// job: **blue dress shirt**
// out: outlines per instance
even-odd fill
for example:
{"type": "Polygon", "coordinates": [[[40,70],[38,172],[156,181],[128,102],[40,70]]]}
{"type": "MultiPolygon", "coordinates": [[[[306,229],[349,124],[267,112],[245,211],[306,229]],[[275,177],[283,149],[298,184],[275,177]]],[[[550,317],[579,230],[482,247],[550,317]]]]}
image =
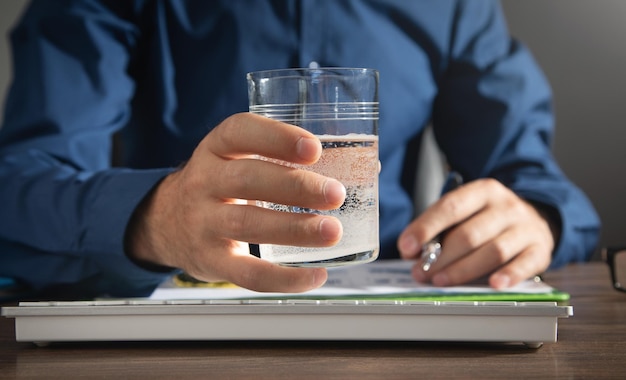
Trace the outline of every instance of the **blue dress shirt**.
{"type": "Polygon", "coordinates": [[[229,115],[247,110],[246,71],[307,66],[314,61],[322,66],[371,67],[380,71],[380,156],[381,258],[397,257],[396,238],[415,215],[410,200],[415,141],[425,126],[432,123],[437,141],[452,167],[468,181],[486,176],[498,179],[524,198],[553,209],[562,229],[551,267],[587,259],[597,244],[599,221],[589,200],[563,174],[549,151],[554,124],[549,86],[526,48],[509,37],[500,7],[496,1],[435,0],[431,1],[341,1],[285,0],[281,1],[239,0],[210,1],[104,0],[65,1],[35,0],[11,33],[15,73],[0,134],[0,274],[39,289],[56,288],[83,294],[140,295],[149,293],[166,275],[140,267],[126,257],[123,246],[125,228],[136,205],[165,176],[186,159],[207,132],[229,115]]]}

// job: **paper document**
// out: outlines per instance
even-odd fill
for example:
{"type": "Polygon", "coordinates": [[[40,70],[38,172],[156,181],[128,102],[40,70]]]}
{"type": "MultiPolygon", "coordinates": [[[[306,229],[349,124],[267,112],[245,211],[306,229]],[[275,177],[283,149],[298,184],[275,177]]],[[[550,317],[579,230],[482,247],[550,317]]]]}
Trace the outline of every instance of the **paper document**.
{"type": "Polygon", "coordinates": [[[252,291],[229,284],[224,286],[181,286],[171,279],[165,282],[154,291],[150,298],[156,300],[179,299],[240,299],[273,298],[287,299],[302,298],[313,298],[317,299],[332,298],[392,299],[457,300],[489,301],[496,300],[519,301],[563,301],[569,299],[569,295],[559,291],[540,281],[528,280],[513,287],[502,290],[496,290],[483,283],[450,287],[436,287],[426,284],[417,283],[411,276],[413,262],[401,260],[381,260],[366,264],[328,268],[328,281],[320,288],[304,293],[265,293],[252,291]]]}

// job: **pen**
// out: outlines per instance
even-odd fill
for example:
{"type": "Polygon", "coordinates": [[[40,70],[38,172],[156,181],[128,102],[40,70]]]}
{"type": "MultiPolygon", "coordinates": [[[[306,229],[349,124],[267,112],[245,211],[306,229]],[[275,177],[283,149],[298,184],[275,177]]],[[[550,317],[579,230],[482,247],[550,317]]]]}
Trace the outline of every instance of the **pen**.
{"type": "MultiPolygon", "coordinates": [[[[421,259],[421,264],[423,271],[427,272],[438,259],[441,253],[442,247],[441,243],[445,234],[447,229],[440,233],[437,237],[423,245],[420,257],[421,259]]],[[[457,172],[452,171],[449,175],[444,188],[444,192],[449,192],[461,186],[463,182],[462,176],[457,172]]]]}

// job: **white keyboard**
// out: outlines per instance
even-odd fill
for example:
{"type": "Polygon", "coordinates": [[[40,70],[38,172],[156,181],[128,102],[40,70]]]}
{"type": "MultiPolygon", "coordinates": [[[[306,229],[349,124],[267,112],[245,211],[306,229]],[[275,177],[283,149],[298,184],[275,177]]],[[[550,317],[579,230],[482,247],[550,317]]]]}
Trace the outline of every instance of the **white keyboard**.
{"type": "Polygon", "coordinates": [[[16,318],[16,340],[44,344],[62,341],[148,341],[227,340],[375,340],[398,341],[444,341],[522,343],[534,348],[541,346],[545,342],[557,342],[558,319],[573,316],[572,306],[560,306],[552,302],[472,302],[450,301],[324,300],[301,299],[287,300],[163,300],[130,299],[124,300],[67,301],[51,302],[22,302],[18,306],[1,308],[3,317],[16,318]]]}

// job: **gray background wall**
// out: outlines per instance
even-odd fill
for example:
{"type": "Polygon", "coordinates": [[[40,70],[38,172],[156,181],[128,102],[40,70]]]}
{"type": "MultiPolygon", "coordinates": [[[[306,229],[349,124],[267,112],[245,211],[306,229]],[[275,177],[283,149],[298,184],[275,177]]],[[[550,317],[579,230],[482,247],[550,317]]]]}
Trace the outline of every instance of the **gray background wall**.
{"type": "Polygon", "coordinates": [[[529,46],[550,80],[554,91],[557,129],[555,141],[554,152],[566,174],[587,193],[596,207],[603,222],[602,245],[626,244],[626,23],[626,0],[502,0],[511,32],[529,46]]]}
{"type": "MultiPolygon", "coordinates": [[[[566,174],[589,195],[601,216],[604,225],[601,241],[602,245],[626,244],[626,180],[626,60],[626,0],[502,0],[512,34],[528,45],[545,71],[554,89],[557,126],[554,153],[566,174]]],[[[27,0],[0,0],[0,115],[2,115],[5,91],[10,80],[11,70],[6,33],[20,13],[27,0]]]]}

